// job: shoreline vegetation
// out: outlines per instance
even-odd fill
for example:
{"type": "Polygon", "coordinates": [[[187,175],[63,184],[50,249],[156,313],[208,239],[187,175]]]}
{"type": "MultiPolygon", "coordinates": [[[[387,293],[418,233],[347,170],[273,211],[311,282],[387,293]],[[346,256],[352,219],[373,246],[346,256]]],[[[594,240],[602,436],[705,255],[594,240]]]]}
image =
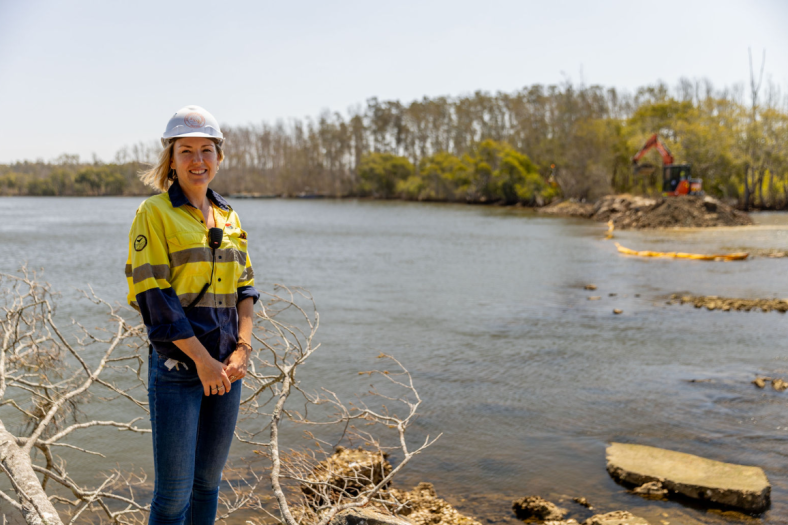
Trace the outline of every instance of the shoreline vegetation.
{"type": "MultiPolygon", "coordinates": [[[[213,186],[221,193],[241,197],[341,197],[532,206],[541,207],[561,199],[593,201],[610,194],[658,195],[661,188],[661,158],[653,150],[640,162],[648,167],[635,175],[630,159],[652,133],[658,133],[680,163],[691,163],[694,175],[702,178],[706,194],[744,209],[788,210],[788,101],[773,84],[747,92],[740,86],[716,90],[710,82],[682,79],[673,89],[662,83],[641,88],[632,94],[601,86],[533,85],[512,93],[481,92],[455,97],[424,98],[407,104],[373,98],[344,115],[326,111],[316,117],[242,126],[224,126],[227,157],[213,186]]],[[[0,165],[0,196],[88,196],[153,194],[137,179],[137,173],[155,160],[160,149],[155,140],[122,148],[108,164],[95,157],[87,163],[75,155],[64,154],[52,161],[25,161],[0,165]]]]}

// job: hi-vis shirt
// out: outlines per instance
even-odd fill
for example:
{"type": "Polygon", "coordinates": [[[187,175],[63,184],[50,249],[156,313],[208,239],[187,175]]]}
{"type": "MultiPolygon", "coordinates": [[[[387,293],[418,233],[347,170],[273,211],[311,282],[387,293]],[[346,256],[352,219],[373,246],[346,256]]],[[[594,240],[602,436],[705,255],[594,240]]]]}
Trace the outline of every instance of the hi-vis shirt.
{"type": "Polygon", "coordinates": [[[214,255],[208,243],[208,228],[202,221],[202,214],[190,203],[176,180],[167,192],[147,199],[138,208],[129,235],[129,254],[126,266],[126,274],[129,290],[128,303],[140,311],[154,349],[162,355],[181,361],[191,362],[187,356],[174,345],[173,341],[196,336],[214,358],[222,361],[235,349],[238,336],[237,302],[249,298],[256,302],[260,295],[254,288],[254,274],[247,252],[247,239],[236,213],[218,193],[208,188],[207,195],[212,204],[217,227],[224,230],[222,244],[215,250],[215,266],[211,277],[214,255]],[[201,300],[188,313],[184,310],[195,300],[203,287],[210,279],[210,286],[201,300]]]}

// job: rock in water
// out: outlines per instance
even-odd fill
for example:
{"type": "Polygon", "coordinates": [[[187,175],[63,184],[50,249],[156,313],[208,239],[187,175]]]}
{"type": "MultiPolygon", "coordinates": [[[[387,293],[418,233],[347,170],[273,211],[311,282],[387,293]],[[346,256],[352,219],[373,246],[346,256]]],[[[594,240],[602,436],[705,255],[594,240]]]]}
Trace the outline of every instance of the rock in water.
{"type": "Polygon", "coordinates": [[[381,513],[368,508],[362,509],[351,509],[340,512],[329,522],[329,525],[413,525],[413,523],[407,520],[402,518],[381,513]]]}
{"type": "Polygon", "coordinates": [[[398,515],[406,518],[411,522],[417,525],[481,525],[478,521],[462,514],[455,509],[446,501],[438,497],[432,483],[422,482],[409,492],[392,489],[388,490],[388,495],[395,498],[400,503],[405,503],[404,507],[397,511],[398,515]]]}
{"type": "Polygon", "coordinates": [[[561,520],[567,511],[558,507],[552,503],[538,496],[528,496],[517,500],[513,501],[512,507],[515,514],[518,518],[523,519],[535,518],[541,520],[561,520]]]}
{"type": "Polygon", "coordinates": [[[741,509],[747,512],[762,512],[769,507],[771,487],[762,468],[725,463],[687,454],[648,446],[614,443],[607,448],[607,469],[611,476],[624,482],[639,485],[655,481],[659,482],[672,493],[677,493],[703,501],[704,500],[741,509]]]}
{"type": "Polygon", "coordinates": [[[628,512],[624,511],[616,511],[605,514],[595,515],[583,522],[583,525],[650,525],[648,521],[640,517],[635,516],[628,512]]]}
{"type": "Polygon", "coordinates": [[[380,483],[392,470],[391,464],[387,461],[385,453],[367,451],[362,448],[354,449],[347,449],[343,447],[337,447],[335,453],[323,461],[316,465],[312,473],[307,479],[307,483],[302,483],[301,490],[315,507],[325,504],[327,499],[334,500],[339,496],[339,489],[324,489],[323,484],[333,487],[341,488],[344,492],[355,495],[380,483]]]}
{"type": "Polygon", "coordinates": [[[582,506],[583,506],[589,509],[593,510],[593,506],[588,502],[587,498],[583,497],[577,497],[573,498],[574,503],[575,502],[582,506]]]}
{"type": "Polygon", "coordinates": [[[777,378],[772,380],[772,386],[774,390],[781,392],[787,389],[788,389],[788,382],[785,381],[779,378],[777,378]]]}
{"type": "Polygon", "coordinates": [[[644,484],[634,489],[634,493],[642,495],[653,496],[664,496],[668,494],[668,490],[663,488],[661,483],[658,481],[653,481],[644,484]]]}

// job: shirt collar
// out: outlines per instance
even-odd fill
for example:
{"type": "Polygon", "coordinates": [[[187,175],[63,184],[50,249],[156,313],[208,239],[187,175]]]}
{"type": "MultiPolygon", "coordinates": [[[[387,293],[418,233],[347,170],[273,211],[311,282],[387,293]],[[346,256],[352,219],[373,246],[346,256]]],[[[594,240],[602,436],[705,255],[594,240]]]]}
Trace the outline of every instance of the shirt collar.
{"type": "MultiPolygon", "coordinates": [[[[175,208],[188,204],[194,207],[189,201],[179,184],[177,178],[171,185],[168,191],[172,206],[175,208]]],[[[224,211],[228,211],[230,208],[229,203],[219,194],[210,188],[207,188],[207,197],[217,206],[224,211]]]]}

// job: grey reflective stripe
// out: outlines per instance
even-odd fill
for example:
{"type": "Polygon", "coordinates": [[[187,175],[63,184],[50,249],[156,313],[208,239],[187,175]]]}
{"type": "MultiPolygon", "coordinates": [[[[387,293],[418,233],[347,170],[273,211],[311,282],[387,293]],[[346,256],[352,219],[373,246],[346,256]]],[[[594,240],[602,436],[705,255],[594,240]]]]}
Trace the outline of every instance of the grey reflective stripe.
{"type": "Polygon", "coordinates": [[[170,266],[165,264],[159,265],[144,264],[136,268],[134,268],[132,273],[133,277],[133,283],[136,284],[150,278],[169,280],[170,274],[170,266]]]}
{"type": "Polygon", "coordinates": [[[170,253],[170,257],[171,267],[177,267],[188,263],[203,262],[212,262],[212,256],[211,249],[206,247],[196,247],[170,253]]]}
{"type": "MultiPolygon", "coordinates": [[[[170,253],[171,268],[177,267],[188,263],[203,262],[212,262],[212,252],[210,248],[206,247],[196,247],[170,253]]],[[[245,267],[247,254],[233,248],[229,249],[216,249],[216,263],[236,262],[245,267]]]]}
{"type": "Polygon", "coordinates": [[[250,280],[254,278],[254,272],[252,268],[253,267],[246,267],[238,280],[239,283],[242,282],[250,280]]]}
{"type": "Polygon", "coordinates": [[[220,249],[216,250],[217,262],[229,262],[234,261],[241,265],[242,267],[246,265],[247,254],[244,252],[232,248],[230,249],[220,249]]]}
{"type": "MultiPolygon", "coordinates": [[[[226,308],[235,307],[237,303],[237,294],[218,294],[206,293],[204,297],[194,307],[226,308]]],[[[190,305],[197,297],[200,293],[186,293],[178,295],[178,298],[181,304],[184,308],[190,305]]]]}
{"type": "Polygon", "coordinates": [[[126,264],[125,267],[125,274],[127,278],[130,277],[132,277],[132,265],[130,264],[126,264]]]}

